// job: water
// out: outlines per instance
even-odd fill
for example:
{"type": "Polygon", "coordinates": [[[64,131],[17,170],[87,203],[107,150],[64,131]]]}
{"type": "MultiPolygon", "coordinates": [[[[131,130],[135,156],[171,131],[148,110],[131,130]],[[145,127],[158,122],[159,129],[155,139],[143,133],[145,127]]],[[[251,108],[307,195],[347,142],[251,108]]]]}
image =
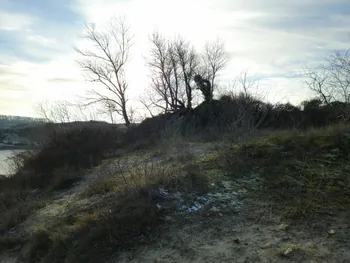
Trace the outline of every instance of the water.
{"type": "Polygon", "coordinates": [[[9,175],[11,173],[10,168],[7,162],[6,161],[8,157],[12,156],[14,152],[21,152],[21,150],[0,150],[0,175],[9,175]]]}

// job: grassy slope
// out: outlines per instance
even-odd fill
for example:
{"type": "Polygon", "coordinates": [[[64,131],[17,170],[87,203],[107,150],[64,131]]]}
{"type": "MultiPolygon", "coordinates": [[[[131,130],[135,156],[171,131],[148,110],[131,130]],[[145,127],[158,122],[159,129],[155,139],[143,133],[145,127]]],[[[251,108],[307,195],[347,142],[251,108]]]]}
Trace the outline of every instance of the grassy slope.
{"type": "MultiPolygon", "coordinates": [[[[9,248],[16,248],[22,258],[28,262],[84,262],[103,262],[119,251],[130,248],[137,244],[145,246],[160,239],[165,230],[161,231],[160,225],[168,228],[167,218],[177,218],[177,222],[189,223],[179,215],[172,202],[166,200],[157,189],[160,187],[172,193],[180,191],[186,199],[191,199],[195,195],[204,195],[209,192],[214,193],[222,193],[227,187],[229,191],[246,188],[246,206],[251,208],[242,222],[257,219],[263,209],[270,208],[276,210],[276,215],[296,226],[315,219],[329,223],[340,217],[349,218],[350,204],[349,161],[350,127],[334,127],[326,129],[309,131],[305,133],[288,131],[275,133],[238,143],[218,142],[214,145],[179,142],[174,145],[164,145],[150,152],[138,154],[129,154],[119,158],[106,161],[86,174],[81,182],[64,192],[58,192],[43,204],[41,199],[25,203],[24,216],[19,218],[11,216],[18,207],[9,205],[10,209],[1,218],[1,227],[3,232],[17,225],[13,234],[4,235],[0,241],[0,249],[7,252],[9,248]],[[169,209],[156,209],[160,201],[169,203],[169,209]],[[4,225],[4,218],[9,221],[11,225],[4,225]]],[[[297,245],[275,244],[275,255],[283,255],[290,250],[297,251],[297,245]]],[[[195,217],[195,222],[204,221],[218,216],[205,210],[195,217]]],[[[233,207],[221,211],[223,224],[233,220],[232,211],[233,207]]],[[[308,254],[308,257],[317,259],[318,255],[308,254]]],[[[15,202],[24,198],[16,196],[15,202]]],[[[182,258],[175,262],[186,261],[182,258]]],[[[258,224],[259,228],[267,227],[258,224]]]]}
{"type": "MultiPolygon", "coordinates": [[[[260,139],[254,140],[241,147],[235,149],[231,152],[233,161],[228,163],[228,167],[241,170],[239,175],[255,175],[263,181],[263,191],[266,197],[274,202],[290,216],[304,217],[326,215],[335,215],[341,211],[349,211],[350,205],[350,128],[341,126],[318,130],[310,130],[306,132],[289,131],[281,132],[260,139]]],[[[237,177],[237,173],[230,173],[232,177],[237,177]]]]}

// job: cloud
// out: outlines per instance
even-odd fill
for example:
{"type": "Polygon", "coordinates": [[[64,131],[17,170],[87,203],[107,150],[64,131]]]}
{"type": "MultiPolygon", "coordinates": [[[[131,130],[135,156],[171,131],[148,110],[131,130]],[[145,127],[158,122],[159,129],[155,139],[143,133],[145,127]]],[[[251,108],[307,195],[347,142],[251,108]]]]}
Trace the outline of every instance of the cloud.
{"type": "Polygon", "coordinates": [[[9,31],[15,31],[26,30],[36,21],[33,17],[23,14],[0,12],[0,31],[4,30],[9,31]]]}
{"type": "Polygon", "coordinates": [[[49,77],[48,82],[66,83],[69,82],[67,83],[79,82],[79,80],[77,79],[71,78],[59,77],[53,77],[55,78],[50,78],[49,77]]]}
{"type": "MultiPolygon", "coordinates": [[[[79,44],[78,34],[82,31],[83,22],[93,22],[100,26],[112,15],[126,15],[135,36],[135,44],[128,69],[131,91],[130,97],[136,98],[148,84],[147,71],[143,57],[148,54],[148,35],[155,29],[170,38],[179,33],[200,49],[207,40],[212,40],[219,36],[225,41],[227,49],[231,54],[232,60],[223,77],[222,83],[231,79],[243,70],[248,69],[250,74],[260,81],[261,85],[269,88],[271,101],[288,100],[297,103],[310,95],[300,74],[304,65],[315,65],[321,62],[327,54],[336,48],[349,48],[350,20],[350,3],[346,0],[294,1],[266,0],[262,1],[250,0],[243,1],[235,0],[180,0],[176,1],[164,0],[64,0],[60,1],[46,0],[33,0],[29,6],[26,0],[13,1],[7,0],[0,0],[2,8],[0,15],[0,89],[6,85],[6,90],[12,89],[27,95],[31,93],[31,103],[52,97],[56,98],[71,98],[93,86],[84,82],[80,70],[75,62],[76,56],[73,50],[74,45],[79,44]]],[[[25,103],[25,96],[18,96],[16,100],[8,94],[18,108],[31,107],[29,103],[25,103]]],[[[0,98],[0,105],[5,105],[4,101],[0,98]]]]}
{"type": "Polygon", "coordinates": [[[0,112],[17,111],[34,114],[32,108],[40,101],[46,99],[71,97],[74,92],[70,91],[78,89],[72,83],[76,86],[77,81],[83,81],[72,57],[74,39],[80,31],[79,17],[68,7],[67,1],[35,0],[29,6],[26,0],[10,1],[0,0],[2,10],[0,16],[0,106],[0,112]],[[56,83],[61,83],[58,88],[56,83]]]}

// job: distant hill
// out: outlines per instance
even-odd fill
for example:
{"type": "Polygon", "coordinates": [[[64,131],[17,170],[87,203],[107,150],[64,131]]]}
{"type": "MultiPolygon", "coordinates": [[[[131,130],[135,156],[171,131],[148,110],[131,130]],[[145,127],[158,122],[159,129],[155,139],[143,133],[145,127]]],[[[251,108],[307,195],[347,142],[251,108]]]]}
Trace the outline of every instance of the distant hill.
{"type": "Polygon", "coordinates": [[[123,124],[112,124],[102,121],[77,121],[66,123],[49,123],[41,119],[35,118],[15,116],[10,116],[0,115],[0,150],[18,148],[26,148],[35,146],[46,139],[48,135],[52,134],[53,131],[57,132],[61,132],[70,129],[82,129],[86,127],[90,127],[101,128],[108,126],[113,126],[118,129],[126,130],[126,126],[123,124]]]}
{"type": "Polygon", "coordinates": [[[32,124],[44,123],[45,121],[42,119],[29,117],[17,116],[4,115],[0,115],[0,129],[18,128],[21,126],[29,126],[32,124]]]}

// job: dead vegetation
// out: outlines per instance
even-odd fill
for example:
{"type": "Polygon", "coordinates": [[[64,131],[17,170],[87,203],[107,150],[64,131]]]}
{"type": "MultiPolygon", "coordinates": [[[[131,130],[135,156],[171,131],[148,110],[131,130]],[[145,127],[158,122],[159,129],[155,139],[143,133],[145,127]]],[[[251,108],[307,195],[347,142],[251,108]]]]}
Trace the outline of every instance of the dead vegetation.
{"type": "Polygon", "coordinates": [[[0,243],[0,251],[11,248],[12,245],[17,246],[14,242],[8,242],[5,240],[12,240],[21,239],[25,243],[29,239],[20,235],[11,235],[18,227],[21,224],[30,216],[36,213],[36,211],[46,206],[55,195],[55,191],[61,191],[69,188],[83,178],[84,170],[98,164],[106,153],[107,154],[113,145],[114,141],[119,135],[112,127],[106,127],[84,127],[81,129],[76,129],[61,131],[53,131],[49,140],[39,149],[22,152],[11,157],[11,165],[13,169],[13,175],[9,177],[0,177],[0,232],[2,236],[0,243]]]}
{"type": "MultiPolygon", "coordinates": [[[[350,128],[345,124],[322,129],[313,129],[305,131],[252,132],[244,136],[237,130],[237,136],[225,136],[223,140],[208,144],[188,140],[174,135],[160,140],[154,149],[138,154],[126,151],[120,153],[118,158],[111,158],[102,162],[97,168],[92,168],[83,160],[81,168],[77,170],[67,165],[59,165],[50,172],[44,188],[39,187],[43,184],[32,184],[41,180],[32,176],[29,185],[23,173],[13,177],[2,179],[0,200],[1,200],[0,230],[3,235],[0,239],[0,251],[18,251],[21,262],[103,262],[110,261],[121,252],[126,252],[135,249],[140,245],[147,246],[156,242],[161,238],[169,227],[169,222],[175,218],[186,223],[189,217],[179,210],[176,197],[180,195],[184,201],[181,205],[192,204],[191,211],[199,211],[196,220],[207,222],[216,217],[234,218],[238,213],[235,207],[247,198],[259,200],[260,209],[269,209],[282,212],[282,220],[290,220],[289,226],[298,225],[301,219],[307,221],[317,219],[331,220],[341,213],[348,213],[350,206],[349,160],[350,128]],[[54,204],[59,207],[66,203],[61,195],[56,202],[51,193],[62,193],[62,189],[64,194],[72,196],[65,208],[50,220],[38,222],[28,233],[20,231],[22,223],[34,215],[44,207],[48,209],[54,204]],[[214,200],[220,200],[225,205],[219,206],[214,200]],[[203,200],[203,205],[198,206],[198,200],[203,200]],[[241,187],[242,193],[234,192],[241,187]],[[89,174],[95,175],[89,179],[89,174]]],[[[313,255],[303,254],[304,249],[274,244],[274,254],[284,260],[291,257],[309,258],[313,255]]],[[[259,212],[254,210],[247,218],[254,218],[254,222],[261,221],[259,212]]],[[[256,260],[261,259],[261,254],[251,256],[256,260]]],[[[209,229],[215,226],[208,223],[209,229]]]]}
{"type": "Polygon", "coordinates": [[[209,167],[220,168],[226,170],[226,174],[234,180],[238,180],[243,177],[256,178],[261,184],[261,189],[256,193],[273,202],[275,206],[284,211],[289,217],[305,217],[326,215],[333,216],[342,211],[348,211],[350,204],[350,181],[349,176],[350,168],[349,157],[350,135],[350,127],[346,125],[339,125],[321,129],[313,129],[305,131],[286,131],[274,132],[269,135],[235,144],[231,144],[226,151],[220,152],[204,163],[209,167]]]}
{"type": "Polygon", "coordinates": [[[22,257],[29,262],[34,262],[39,259],[43,262],[54,262],[59,259],[66,262],[104,262],[111,254],[125,249],[129,249],[138,244],[150,243],[159,233],[166,214],[169,210],[161,210],[156,206],[162,198],[159,188],[171,191],[180,190],[190,193],[204,190],[205,182],[200,182],[201,177],[192,166],[178,167],[165,167],[151,163],[135,166],[134,161],[130,167],[127,160],[122,164],[116,164],[110,168],[110,172],[93,183],[82,193],[82,197],[92,198],[98,196],[97,201],[86,208],[74,207],[72,211],[68,211],[66,216],[44,228],[41,228],[32,235],[22,249],[22,257]]]}
{"type": "MultiPolygon", "coordinates": [[[[14,242],[11,247],[11,242],[5,245],[6,240],[21,239],[20,254],[22,262],[103,262],[112,254],[124,249],[129,249],[137,244],[150,243],[159,233],[166,214],[170,211],[170,206],[166,209],[159,209],[159,202],[167,201],[164,192],[174,193],[181,192],[185,195],[204,193],[207,189],[207,182],[200,171],[200,167],[191,159],[185,160],[183,152],[179,152],[166,164],[150,159],[146,156],[129,156],[109,160],[100,166],[104,167],[98,177],[86,185],[67,209],[52,220],[37,225],[32,232],[23,236],[17,231],[13,234],[8,233],[3,238],[4,244],[0,249],[4,251],[16,247],[14,242]],[[80,206],[74,203],[84,199],[92,201],[87,201],[88,205],[80,206]]],[[[43,189],[35,190],[47,197],[52,191],[71,188],[77,181],[81,173],[67,166],[63,166],[52,171],[50,175],[50,184],[43,189]]],[[[34,198],[39,196],[35,194],[28,194],[34,191],[28,187],[28,193],[21,191],[24,196],[23,204],[28,210],[14,214],[22,216],[19,221],[9,209],[18,211],[20,202],[15,200],[5,209],[1,219],[4,223],[4,233],[19,225],[29,216],[36,213],[29,205],[34,204],[34,198]],[[5,222],[9,216],[12,223],[5,222]]],[[[17,180],[21,177],[14,176],[5,180],[17,180]]],[[[54,201],[49,201],[47,207],[52,206],[54,201]]],[[[8,196],[2,199],[9,200],[8,196]]]]}

